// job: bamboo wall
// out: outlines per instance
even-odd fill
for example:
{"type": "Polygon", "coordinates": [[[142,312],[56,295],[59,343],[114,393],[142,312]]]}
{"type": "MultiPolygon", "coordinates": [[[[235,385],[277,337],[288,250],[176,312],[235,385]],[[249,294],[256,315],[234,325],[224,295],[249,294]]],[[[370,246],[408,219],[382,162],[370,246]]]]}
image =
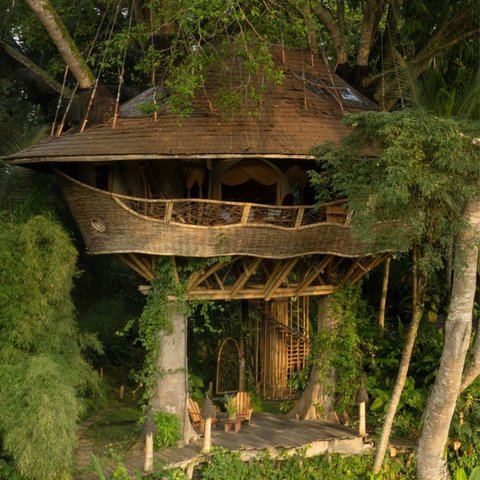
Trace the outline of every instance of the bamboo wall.
{"type": "Polygon", "coordinates": [[[278,299],[268,302],[257,302],[252,309],[250,319],[250,331],[253,332],[250,348],[253,353],[257,389],[262,398],[276,400],[290,398],[294,393],[288,386],[288,381],[293,373],[304,368],[309,350],[309,297],[298,297],[296,298],[278,299]]]}

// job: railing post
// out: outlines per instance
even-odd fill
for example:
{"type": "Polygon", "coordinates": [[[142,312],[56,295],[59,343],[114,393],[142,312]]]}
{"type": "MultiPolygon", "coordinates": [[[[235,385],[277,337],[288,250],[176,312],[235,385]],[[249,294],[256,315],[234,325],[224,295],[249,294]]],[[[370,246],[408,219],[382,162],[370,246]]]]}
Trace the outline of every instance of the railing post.
{"type": "Polygon", "coordinates": [[[250,204],[246,204],[248,205],[245,205],[242,213],[241,223],[244,224],[248,223],[248,219],[250,214],[251,205],[250,204]]]}
{"type": "Polygon", "coordinates": [[[171,220],[173,209],[173,200],[169,200],[166,204],[164,221],[168,224],[171,220]]]}
{"type": "Polygon", "coordinates": [[[298,209],[295,225],[295,228],[299,228],[301,226],[304,214],[304,209],[303,207],[298,209]]]}

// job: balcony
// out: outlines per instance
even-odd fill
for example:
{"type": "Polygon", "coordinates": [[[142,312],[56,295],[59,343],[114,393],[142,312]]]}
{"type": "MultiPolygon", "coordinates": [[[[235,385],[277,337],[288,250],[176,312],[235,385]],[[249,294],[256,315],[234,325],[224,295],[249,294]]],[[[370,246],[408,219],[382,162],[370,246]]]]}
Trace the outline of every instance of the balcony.
{"type": "Polygon", "coordinates": [[[282,259],[311,254],[331,254],[346,257],[357,257],[365,254],[365,245],[352,238],[345,202],[341,201],[318,206],[280,206],[198,199],[143,199],[104,191],[85,184],[57,170],[58,179],[80,229],[88,250],[91,254],[114,253],[139,253],[157,255],[199,257],[209,257],[238,255],[282,259]]]}

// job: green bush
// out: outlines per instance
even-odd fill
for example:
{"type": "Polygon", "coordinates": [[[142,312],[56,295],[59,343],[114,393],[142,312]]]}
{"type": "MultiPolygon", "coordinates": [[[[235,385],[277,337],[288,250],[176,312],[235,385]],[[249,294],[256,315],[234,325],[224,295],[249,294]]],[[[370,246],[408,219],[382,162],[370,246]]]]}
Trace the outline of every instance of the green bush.
{"type": "Polygon", "coordinates": [[[58,480],[70,478],[77,443],[76,430],[78,420],[83,408],[82,396],[97,385],[97,376],[83,358],[82,351],[88,347],[99,347],[91,337],[79,335],[75,322],[75,313],[70,294],[76,269],[76,250],[62,227],[45,216],[36,216],[22,223],[0,220],[0,331],[0,429],[4,451],[9,456],[16,471],[31,480],[58,480]]]}
{"type": "Polygon", "coordinates": [[[372,474],[373,459],[372,455],[355,455],[351,456],[333,455],[321,455],[307,459],[302,452],[292,455],[285,453],[274,459],[267,453],[247,463],[241,460],[239,453],[229,451],[225,449],[218,449],[201,471],[200,476],[203,480],[223,480],[227,479],[244,480],[308,480],[331,479],[366,480],[410,480],[416,479],[414,455],[401,456],[394,459],[386,459],[383,470],[377,475],[372,474]]]}
{"type": "Polygon", "coordinates": [[[154,445],[156,449],[168,448],[174,445],[181,438],[180,423],[179,419],[175,415],[163,412],[157,412],[153,415],[156,428],[156,432],[154,440],[154,445]]]}

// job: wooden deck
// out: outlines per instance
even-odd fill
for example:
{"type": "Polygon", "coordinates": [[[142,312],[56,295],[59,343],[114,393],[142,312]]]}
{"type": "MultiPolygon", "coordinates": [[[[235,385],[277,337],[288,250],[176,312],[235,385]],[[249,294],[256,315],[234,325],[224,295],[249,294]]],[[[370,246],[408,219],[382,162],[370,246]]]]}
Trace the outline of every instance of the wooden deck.
{"type": "MultiPolygon", "coordinates": [[[[240,432],[225,432],[223,423],[220,418],[216,429],[212,429],[212,446],[223,447],[235,452],[240,452],[242,460],[247,460],[268,450],[272,455],[285,450],[292,453],[298,450],[305,450],[306,456],[313,456],[327,452],[349,454],[360,454],[368,448],[355,430],[339,425],[314,421],[300,421],[283,416],[264,413],[259,413],[253,415],[251,425],[243,423],[240,432]]],[[[189,445],[178,448],[171,448],[155,453],[154,465],[159,466],[163,465],[172,468],[190,469],[206,460],[208,456],[201,453],[203,438],[189,445]]],[[[125,464],[130,473],[142,471],[144,459],[143,452],[126,459],[125,464]]],[[[83,474],[82,479],[92,479],[96,477],[83,474]]]]}

